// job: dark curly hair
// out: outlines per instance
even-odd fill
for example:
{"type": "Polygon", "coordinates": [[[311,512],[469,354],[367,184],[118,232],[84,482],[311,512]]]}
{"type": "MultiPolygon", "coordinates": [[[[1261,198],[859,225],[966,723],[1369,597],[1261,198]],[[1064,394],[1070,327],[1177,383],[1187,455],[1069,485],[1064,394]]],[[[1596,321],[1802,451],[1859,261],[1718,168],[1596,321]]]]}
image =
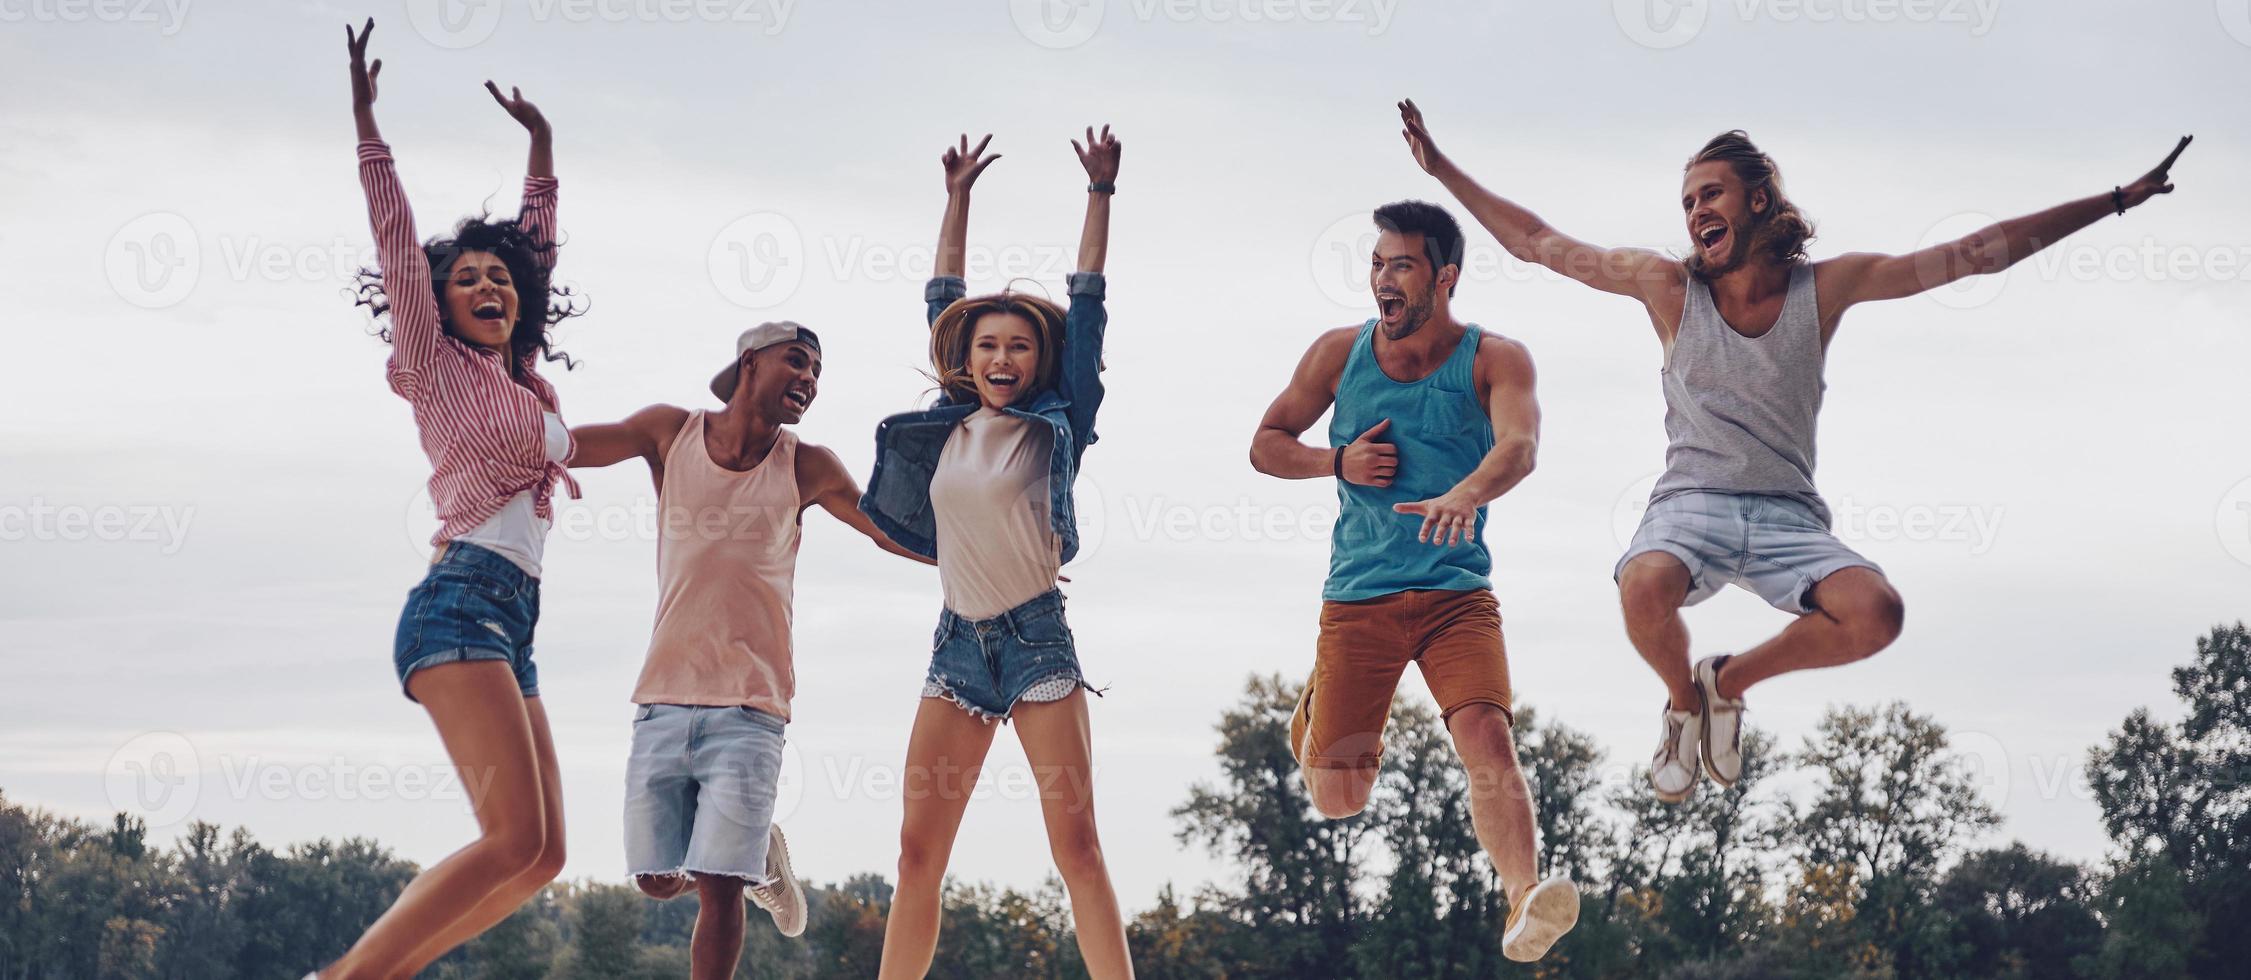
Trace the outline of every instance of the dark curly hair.
{"type": "MultiPolygon", "coordinates": [[[[444,328],[451,334],[451,324],[444,324],[444,289],[453,262],[464,253],[480,251],[495,254],[507,268],[518,297],[518,317],[510,335],[511,373],[529,364],[535,355],[546,361],[563,361],[566,370],[575,368],[575,361],[554,346],[549,330],[567,318],[586,312],[576,304],[570,288],[552,286],[550,271],[536,259],[558,247],[556,242],[535,240],[517,219],[493,220],[486,214],[463,219],[449,236],[432,237],[421,246],[444,328]]],[[[369,307],[371,316],[381,320],[392,306],[384,290],[382,270],[370,267],[359,270],[356,305],[369,307]]],[[[377,331],[387,344],[392,338],[391,328],[384,326],[377,331]]]]}

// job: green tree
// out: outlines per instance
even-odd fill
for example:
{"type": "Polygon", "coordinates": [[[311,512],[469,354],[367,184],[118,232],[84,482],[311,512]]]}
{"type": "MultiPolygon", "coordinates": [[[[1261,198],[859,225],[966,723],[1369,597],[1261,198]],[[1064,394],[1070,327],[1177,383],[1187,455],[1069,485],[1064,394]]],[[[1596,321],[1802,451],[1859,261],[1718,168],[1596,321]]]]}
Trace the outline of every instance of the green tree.
{"type": "Polygon", "coordinates": [[[1858,891],[1846,946],[1865,945],[1882,951],[1888,966],[1904,975],[1926,975],[1940,968],[1946,957],[1945,921],[1930,910],[1929,901],[1939,867],[1972,840],[1999,824],[1998,814],[1984,802],[1969,771],[1951,750],[1944,727],[1896,702],[1878,709],[1832,708],[1796,757],[1815,779],[1812,801],[1785,826],[1784,841],[1802,854],[1807,869],[1826,869],[1813,894],[1830,896],[1827,886],[1842,884],[1858,891]]]}
{"type": "Polygon", "coordinates": [[[326,839],[293,846],[283,855],[252,844],[242,857],[248,872],[235,907],[245,930],[235,975],[245,980],[297,980],[308,970],[338,958],[378,916],[390,906],[418,870],[414,864],[398,859],[375,841],[354,837],[337,844],[326,839]]]}
{"type": "Polygon", "coordinates": [[[1956,954],[1946,966],[1956,975],[2033,980],[2074,976],[2074,961],[2093,953],[2099,947],[2102,927],[2094,912],[2094,884],[2083,869],[2013,842],[2008,848],[1985,850],[1968,855],[1951,869],[1935,890],[1935,910],[1947,924],[1956,954]]]}
{"type": "MultiPolygon", "coordinates": [[[[1377,840],[1392,858],[1392,871],[1353,952],[1360,976],[1420,980],[1491,976],[1501,963],[1497,939],[1503,904],[1491,863],[1475,837],[1470,817],[1471,783],[1438,715],[1426,705],[1401,700],[1391,710],[1384,766],[1371,796],[1367,816],[1375,824],[1377,840]]],[[[1509,793],[1517,788],[1501,786],[1491,790],[1509,793]]]]}
{"type": "Polygon", "coordinates": [[[2217,627],[2197,641],[2194,660],[2172,671],[2173,690],[2186,709],[2181,722],[2169,725],[2156,720],[2147,709],[2136,709],[2103,745],[2090,750],[2087,771],[2108,834],[2125,853],[2120,883],[2111,896],[2121,910],[2129,899],[2157,902],[2160,907],[2144,918],[2128,912],[2123,922],[2114,918],[2105,949],[2154,948],[2194,933],[2199,940],[2186,948],[2186,972],[2199,976],[2231,976],[2251,960],[2251,931],[2239,927],[2251,919],[2251,631],[2240,623],[2217,627]],[[2183,929],[2168,910],[2175,878],[2180,902],[2203,926],[2183,929]],[[2174,878],[2166,878],[2148,863],[2153,858],[2170,866],[2174,878]],[[2144,923],[2163,927],[2147,937],[2129,934],[2144,923]]]}
{"type": "Polygon", "coordinates": [[[1212,854],[1241,868],[1244,888],[1233,896],[1233,912],[1259,933],[1260,958],[1246,965],[1245,977],[1333,976],[1350,963],[1350,948],[1367,915],[1366,900],[1355,891],[1360,879],[1358,863],[1373,825],[1365,814],[1342,820],[1323,820],[1313,810],[1288,743],[1289,723],[1301,686],[1270,676],[1251,678],[1243,700],[1225,713],[1219,725],[1221,784],[1196,783],[1187,802],[1172,812],[1181,823],[1177,836],[1182,843],[1200,843],[1212,854]]]}

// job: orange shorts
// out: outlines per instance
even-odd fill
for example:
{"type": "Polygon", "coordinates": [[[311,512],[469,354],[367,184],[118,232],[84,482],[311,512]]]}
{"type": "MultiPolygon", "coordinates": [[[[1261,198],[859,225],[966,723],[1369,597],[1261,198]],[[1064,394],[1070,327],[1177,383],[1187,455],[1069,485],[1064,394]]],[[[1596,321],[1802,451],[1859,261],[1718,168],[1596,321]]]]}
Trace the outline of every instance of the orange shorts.
{"type": "Polygon", "coordinates": [[[1472,704],[1489,704],[1510,713],[1510,685],[1497,601],[1489,589],[1461,591],[1411,590],[1353,602],[1328,601],[1323,604],[1315,667],[1292,718],[1291,746],[1300,766],[1337,769],[1371,768],[1380,765],[1383,734],[1397,683],[1409,661],[1418,664],[1443,717],[1472,704]]]}

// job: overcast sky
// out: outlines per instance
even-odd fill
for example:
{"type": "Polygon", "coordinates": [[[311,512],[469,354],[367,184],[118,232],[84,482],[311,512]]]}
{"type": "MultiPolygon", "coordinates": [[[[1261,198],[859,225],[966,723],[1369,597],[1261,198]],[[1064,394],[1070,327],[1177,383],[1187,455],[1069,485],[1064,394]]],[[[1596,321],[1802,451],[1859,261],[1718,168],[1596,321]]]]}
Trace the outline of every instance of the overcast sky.
{"type": "MultiPolygon", "coordinates": [[[[366,834],[426,863],[467,841],[475,827],[426,716],[396,692],[391,634],[433,528],[409,409],[383,385],[384,348],[344,288],[371,248],[354,162],[342,24],[375,15],[381,121],[426,235],[482,207],[514,211],[525,141],[479,84],[519,85],[554,121],[565,247],[558,276],[593,303],[558,336],[580,368],[551,371],[570,422],[608,421],[655,401],[695,406],[742,326],[788,316],[824,334],[824,391],[799,432],[868,474],[874,424],[924,393],[921,288],[943,199],[937,155],[959,131],[997,133],[971,224],[974,290],[1029,276],[1059,295],[1074,252],[1085,179],[1065,140],[1106,122],[1126,141],[1110,263],[1109,400],[1078,488],[1088,538],[1067,590],[1093,701],[1101,827],[1127,905],[1213,878],[1207,856],[1175,844],[1169,811],[1215,772],[1216,721],[1252,673],[1309,671],[1334,487],[1260,477],[1245,462],[1255,421],[1316,333],[1366,317],[1367,210],[1400,197],[1445,198],[1402,148],[1393,101],[1417,97],[1441,145],[1473,173],[1582,239],[1680,249],[1679,167],[1715,131],[1743,127],[1782,164],[1789,192],[1820,225],[1813,252],[1901,251],[2132,180],[2190,132],[2174,195],[2097,225],[1998,279],[1853,312],[1833,345],[1818,478],[1846,539],[1888,569],[1910,608],[1905,637],[1869,663],[1770,682],[1752,693],[1751,720],[1793,747],[1827,706],[1904,699],[1948,726],[1984,767],[2010,836],[2082,861],[2105,845],[2079,770],[2086,750],[2138,705],[2175,717],[2166,675],[2207,627],[2251,614],[2250,340],[2251,148],[2239,127],[2251,36],[2246,0],[2159,4],[1731,0],[1564,5],[1374,0],[986,0],[972,4],[606,0],[281,3],[0,0],[0,747],[0,786],[11,799],[94,820],[132,805],[168,840],[191,818],[248,827],[269,844],[366,834]]],[[[1519,702],[1599,737],[1619,778],[1647,753],[1663,691],[1626,643],[1609,574],[1663,458],[1657,343],[1634,304],[1526,270],[1476,230],[1456,313],[1530,345],[1545,418],[1539,472],[1494,507],[1488,534],[1519,702]]],[[[893,867],[903,753],[940,597],[935,575],[810,516],[798,576],[796,724],[783,816],[803,873],[821,881],[893,867]]],[[[644,468],[590,472],[550,543],[537,655],[565,770],[571,876],[622,880],[621,805],[630,705],[655,602],[653,497],[644,468]]],[[[993,796],[970,807],[953,872],[1030,888],[1050,867],[1012,732],[995,744],[993,796]]],[[[1688,614],[1698,653],[1743,649],[1787,619],[1733,589],[1688,614]]]]}

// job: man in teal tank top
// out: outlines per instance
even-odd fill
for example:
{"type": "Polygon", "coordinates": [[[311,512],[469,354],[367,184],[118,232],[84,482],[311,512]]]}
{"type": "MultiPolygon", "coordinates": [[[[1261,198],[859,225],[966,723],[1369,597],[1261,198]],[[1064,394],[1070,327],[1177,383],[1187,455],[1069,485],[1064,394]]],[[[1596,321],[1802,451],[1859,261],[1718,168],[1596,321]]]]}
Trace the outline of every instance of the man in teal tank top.
{"type": "Polygon", "coordinates": [[[1470,777],[1473,827],[1507,892],[1510,910],[1500,945],[1510,960],[1535,961],[1576,922],[1579,898],[1569,878],[1538,879],[1533,811],[1513,745],[1507,663],[1483,533],[1486,506],[1533,470],[1539,419],[1532,362],[1522,345],[1455,320],[1448,305],[1461,271],[1463,237],[1443,208],[1407,200],[1374,211],[1379,233],[1368,274],[1380,314],[1358,326],[1332,329],[1317,339],[1261,422],[1250,452],[1255,469],[1285,479],[1335,478],[1340,499],[1314,669],[1293,715],[1291,742],[1314,807],[1332,820],[1360,812],[1379,773],[1383,732],[1398,679],[1410,661],[1419,665],[1470,777]],[[1334,406],[1327,445],[1307,446],[1299,437],[1334,406]]]}

